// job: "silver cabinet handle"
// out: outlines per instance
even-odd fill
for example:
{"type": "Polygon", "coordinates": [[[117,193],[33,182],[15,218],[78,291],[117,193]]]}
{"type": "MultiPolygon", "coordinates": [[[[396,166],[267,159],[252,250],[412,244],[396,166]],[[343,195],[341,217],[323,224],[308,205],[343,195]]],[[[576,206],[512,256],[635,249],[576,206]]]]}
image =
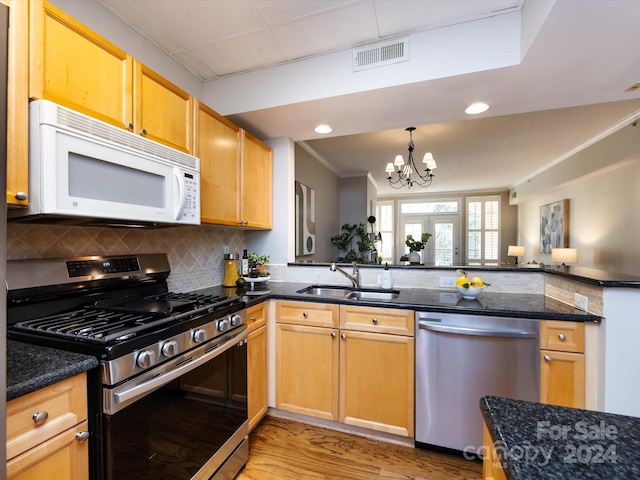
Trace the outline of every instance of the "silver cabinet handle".
{"type": "Polygon", "coordinates": [[[21,201],[26,200],[28,199],[28,195],[24,192],[20,192],[22,191],[15,193],[14,197],[16,200],[20,200],[21,201]]]}
{"type": "Polygon", "coordinates": [[[562,333],[558,335],[558,336],[561,341],[565,341],[566,339],[566,338],[565,334],[562,333]]]}
{"type": "Polygon", "coordinates": [[[250,320],[255,321],[257,320],[257,316],[254,316],[250,317],[250,320]]]}
{"type": "Polygon", "coordinates": [[[48,412],[46,411],[40,411],[42,412],[37,412],[32,415],[32,418],[35,424],[39,426],[45,423],[48,418],[48,412]]]}
{"type": "Polygon", "coordinates": [[[346,334],[342,333],[344,334],[341,334],[341,337],[343,340],[346,339],[346,334]]]}
{"type": "Polygon", "coordinates": [[[306,312],[307,311],[303,312],[303,317],[307,318],[308,317],[308,313],[306,312]]]}
{"type": "Polygon", "coordinates": [[[372,317],[372,322],[373,324],[377,324],[378,323],[378,319],[374,317],[373,319],[372,317]]]}
{"type": "Polygon", "coordinates": [[[332,332],[331,335],[332,338],[335,338],[336,337],[336,333],[334,332],[332,332]]]}
{"type": "Polygon", "coordinates": [[[79,443],[83,443],[87,441],[88,440],[90,435],[88,431],[84,431],[82,432],[78,432],[76,435],[76,439],[79,443]]]}
{"type": "Polygon", "coordinates": [[[133,131],[134,126],[133,123],[127,123],[126,125],[125,123],[125,128],[129,131],[133,131]]]}
{"type": "Polygon", "coordinates": [[[146,136],[147,134],[147,133],[146,129],[142,128],[139,133],[141,134],[139,135],[146,136]]]}
{"type": "Polygon", "coordinates": [[[552,361],[552,358],[548,355],[544,355],[544,357],[543,357],[545,361],[550,362],[552,361]]]}

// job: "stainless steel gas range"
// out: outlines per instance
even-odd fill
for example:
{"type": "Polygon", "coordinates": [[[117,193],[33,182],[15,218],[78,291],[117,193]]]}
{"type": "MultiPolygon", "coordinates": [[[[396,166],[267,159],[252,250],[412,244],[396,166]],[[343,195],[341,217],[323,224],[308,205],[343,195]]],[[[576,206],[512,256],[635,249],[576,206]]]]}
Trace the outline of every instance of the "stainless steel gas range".
{"type": "Polygon", "coordinates": [[[9,338],[96,356],[100,362],[99,371],[89,373],[90,477],[100,480],[139,479],[233,479],[248,459],[247,377],[247,331],[245,305],[241,298],[229,297],[207,290],[189,293],[169,293],[166,281],[171,269],[165,254],[124,255],[8,261],[7,266],[7,314],[9,338]]]}

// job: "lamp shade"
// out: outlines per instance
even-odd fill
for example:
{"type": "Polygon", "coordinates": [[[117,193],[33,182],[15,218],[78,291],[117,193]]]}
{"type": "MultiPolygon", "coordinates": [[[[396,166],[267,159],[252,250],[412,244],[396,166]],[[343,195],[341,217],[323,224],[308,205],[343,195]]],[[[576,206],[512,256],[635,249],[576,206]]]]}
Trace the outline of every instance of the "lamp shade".
{"type": "Polygon", "coordinates": [[[555,263],[576,263],[578,260],[577,249],[573,248],[552,248],[551,257],[551,261],[555,263]]]}
{"type": "Polygon", "coordinates": [[[508,254],[506,255],[511,256],[520,257],[525,255],[525,246],[509,245],[508,248],[508,254]]]}

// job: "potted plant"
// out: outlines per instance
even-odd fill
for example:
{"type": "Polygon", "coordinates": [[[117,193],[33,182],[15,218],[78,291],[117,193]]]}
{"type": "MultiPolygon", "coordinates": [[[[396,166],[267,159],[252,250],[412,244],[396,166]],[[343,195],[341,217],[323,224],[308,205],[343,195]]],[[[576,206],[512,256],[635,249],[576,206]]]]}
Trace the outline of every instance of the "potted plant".
{"type": "Polygon", "coordinates": [[[407,235],[405,242],[410,251],[409,258],[409,262],[412,264],[421,264],[421,259],[420,252],[425,248],[427,240],[433,235],[425,232],[421,234],[420,240],[414,239],[412,235],[407,235]]]}
{"type": "Polygon", "coordinates": [[[248,276],[252,278],[264,277],[268,277],[269,273],[267,270],[266,265],[269,261],[270,257],[267,255],[259,255],[254,252],[248,252],[249,273],[248,276]]]}

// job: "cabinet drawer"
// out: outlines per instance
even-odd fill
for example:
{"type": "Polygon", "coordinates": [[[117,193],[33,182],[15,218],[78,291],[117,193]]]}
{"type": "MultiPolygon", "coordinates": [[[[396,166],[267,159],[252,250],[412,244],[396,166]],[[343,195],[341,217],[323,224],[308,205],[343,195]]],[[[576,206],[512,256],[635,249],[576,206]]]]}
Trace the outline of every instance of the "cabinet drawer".
{"type": "Polygon", "coordinates": [[[87,400],[86,375],[84,373],[7,402],[6,410],[7,414],[6,426],[7,432],[7,460],[12,458],[70,428],[87,419],[87,400]],[[35,415],[43,416],[45,411],[47,418],[38,425],[34,419],[35,415]]]}
{"type": "Polygon", "coordinates": [[[267,302],[263,302],[263,303],[256,305],[247,308],[247,318],[248,332],[250,333],[256,330],[262,326],[266,324],[267,318],[267,302]]]}
{"type": "Polygon", "coordinates": [[[288,302],[282,301],[276,303],[276,321],[279,323],[285,323],[303,325],[329,327],[338,327],[339,323],[338,319],[340,310],[338,305],[304,302],[288,302]]]}
{"type": "Polygon", "coordinates": [[[410,336],[414,336],[414,315],[412,311],[370,307],[340,305],[340,328],[343,329],[410,336]]]}
{"type": "Polygon", "coordinates": [[[584,323],[578,322],[552,321],[541,321],[541,334],[540,347],[541,349],[580,353],[584,353],[585,346],[584,323]]]}

